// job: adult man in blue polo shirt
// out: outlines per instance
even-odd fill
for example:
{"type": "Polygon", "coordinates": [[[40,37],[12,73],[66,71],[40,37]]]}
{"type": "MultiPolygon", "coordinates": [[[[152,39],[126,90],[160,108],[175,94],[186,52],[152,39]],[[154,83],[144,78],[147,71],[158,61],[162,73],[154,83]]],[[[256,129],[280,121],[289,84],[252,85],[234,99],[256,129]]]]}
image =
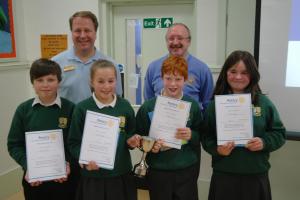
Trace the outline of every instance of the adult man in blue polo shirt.
{"type": "Polygon", "coordinates": [[[161,69],[163,61],[170,55],[185,57],[188,63],[188,79],[186,82],[183,90],[184,94],[188,95],[194,99],[198,102],[201,109],[204,110],[209,102],[213,91],[213,80],[212,75],[207,65],[192,55],[188,53],[188,49],[191,43],[191,37],[189,28],[185,24],[181,23],[175,23],[167,30],[166,37],[166,41],[169,54],[150,63],[147,70],[144,83],[144,99],[147,100],[155,96],[160,94],[163,87],[163,82],[161,76],[161,69]]]}
{"type": "MultiPolygon", "coordinates": [[[[63,74],[62,73],[63,78],[60,84],[60,91],[59,89],[60,96],[64,97],[73,102],[77,103],[91,96],[90,79],[90,68],[94,61],[101,59],[106,59],[111,61],[115,63],[112,59],[103,54],[95,48],[94,44],[96,39],[96,35],[98,26],[98,22],[96,16],[92,12],[88,11],[80,11],[75,13],[70,17],[69,22],[72,35],[72,39],[74,44],[73,48],[69,49],[53,57],[52,60],[56,61],[61,67],[63,74]]],[[[116,93],[119,95],[122,95],[122,91],[121,78],[119,70],[115,64],[117,72],[117,89],[116,93]]]]}

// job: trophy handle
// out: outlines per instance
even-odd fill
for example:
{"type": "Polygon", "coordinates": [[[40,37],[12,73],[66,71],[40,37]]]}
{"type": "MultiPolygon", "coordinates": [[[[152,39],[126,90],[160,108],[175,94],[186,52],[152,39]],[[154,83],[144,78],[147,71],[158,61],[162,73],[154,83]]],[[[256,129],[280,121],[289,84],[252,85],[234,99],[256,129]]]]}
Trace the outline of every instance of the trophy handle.
{"type": "Polygon", "coordinates": [[[138,147],[138,149],[143,152],[144,152],[142,148],[142,146],[138,147]]]}
{"type": "Polygon", "coordinates": [[[147,155],[147,152],[144,152],[144,150],[142,156],[141,161],[145,160],[147,155]]]}

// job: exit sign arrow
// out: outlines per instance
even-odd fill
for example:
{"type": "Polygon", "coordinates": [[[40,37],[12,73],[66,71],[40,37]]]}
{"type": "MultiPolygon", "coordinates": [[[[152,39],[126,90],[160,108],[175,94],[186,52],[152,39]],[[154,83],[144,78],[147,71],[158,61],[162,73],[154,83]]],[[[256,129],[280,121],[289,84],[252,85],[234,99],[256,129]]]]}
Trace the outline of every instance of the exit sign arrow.
{"type": "Polygon", "coordinates": [[[143,24],[144,28],[150,29],[150,28],[154,29],[159,28],[166,28],[170,27],[173,23],[173,17],[169,17],[167,18],[144,18],[143,20],[143,24]]]}

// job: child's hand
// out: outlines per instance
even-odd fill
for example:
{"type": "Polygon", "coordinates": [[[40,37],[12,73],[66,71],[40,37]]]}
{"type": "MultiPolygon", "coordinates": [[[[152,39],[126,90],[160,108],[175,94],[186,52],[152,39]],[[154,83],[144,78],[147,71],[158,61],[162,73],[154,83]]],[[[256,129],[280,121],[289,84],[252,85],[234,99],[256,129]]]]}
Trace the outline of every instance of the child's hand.
{"type": "Polygon", "coordinates": [[[262,139],[258,137],[255,137],[250,140],[248,142],[245,147],[251,151],[259,151],[263,149],[264,145],[262,139]]]}
{"type": "Polygon", "coordinates": [[[85,168],[89,171],[95,170],[99,170],[99,166],[97,165],[95,161],[89,161],[89,162],[86,166],[85,164],[85,168]]]}
{"type": "Polygon", "coordinates": [[[176,137],[177,139],[186,140],[186,141],[190,140],[192,136],[191,129],[187,127],[183,128],[178,128],[176,133],[176,137]]]}
{"type": "Polygon", "coordinates": [[[66,162],[66,171],[67,177],[71,172],[70,166],[69,162],[66,162]]]}
{"type": "MultiPolygon", "coordinates": [[[[62,177],[64,178],[55,179],[54,182],[62,183],[66,181],[67,181],[67,177],[62,177]]],[[[68,176],[70,173],[70,166],[69,162],[66,162],[66,175],[68,176]]]]}
{"type": "Polygon", "coordinates": [[[164,143],[165,142],[161,139],[157,139],[159,140],[156,140],[153,146],[151,151],[154,153],[158,153],[163,145],[164,143]]]}
{"type": "Polygon", "coordinates": [[[27,170],[24,178],[32,187],[34,187],[38,186],[42,184],[42,181],[37,181],[29,183],[28,171],[27,173],[27,170]]]}
{"type": "Polygon", "coordinates": [[[63,178],[55,179],[54,182],[62,183],[66,181],[67,181],[67,177],[61,177],[63,178]]]}
{"type": "Polygon", "coordinates": [[[218,153],[223,156],[227,156],[230,155],[232,150],[233,150],[235,146],[234,142],[227,142],[227,143],[223,145],[219,145],[217,148],[218,153]]]}
{"type": "Polygon", "coordinates": [[[80,164],[82,163],[79,164],[81,168],[84,168],[90,171],[93,170],[99,170],[99,166],[97,165],[95,161],[90,161],[87,165],[85,164],[80,164]]]}
{"type": "Polygon", "coordinates": [[[136,134],[134,135],[128,139],[127,138],[127,143],[129,147],[133,148],[140,147],[141,144],[140,143],[142,137],[140,135],[136,134]]]}

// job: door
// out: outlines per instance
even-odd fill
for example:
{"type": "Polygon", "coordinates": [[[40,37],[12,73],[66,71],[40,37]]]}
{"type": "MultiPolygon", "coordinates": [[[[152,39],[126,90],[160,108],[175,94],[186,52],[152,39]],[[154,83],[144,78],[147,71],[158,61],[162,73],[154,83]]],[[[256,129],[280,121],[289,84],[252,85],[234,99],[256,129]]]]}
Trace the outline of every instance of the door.
{"type": "MultiPolygon", "coordinates": [[[[128,5],[115,5],[112,9],[113,34],[112,38],[113,44],[113,56],[115,60],[124,66],[124,91],[125,97],[133,104],[140,104],[142,101],[142,93],[144,76],[147,70],[147,68],[150,62],[168,53],[165,41],[165,35],[168,28],[143,28],[143,19],[156,18],[167,18],[171,17],[173,19],[173,23],[178,22],[185,23],[191,30],[192,37],[196,31],[194,9],[194,3],[172,3],[173,5],[162,4],[158,5],[136,5],[132,4],[128,5]]],[[[192,43],[190,49],[189,48],[190,53],[195,53],[196,45],[192,43]]]]}

